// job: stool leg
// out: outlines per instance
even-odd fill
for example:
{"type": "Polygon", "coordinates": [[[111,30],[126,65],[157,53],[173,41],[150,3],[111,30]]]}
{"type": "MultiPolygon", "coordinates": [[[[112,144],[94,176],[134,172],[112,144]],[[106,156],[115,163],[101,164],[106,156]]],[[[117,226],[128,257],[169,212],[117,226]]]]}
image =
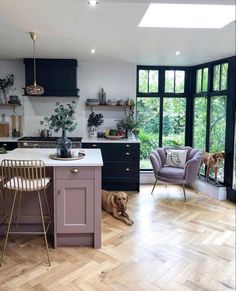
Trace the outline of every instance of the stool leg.
{"type": "MultiPolygon", "coordinates": [[[[15,228],[15,232],[17,232],[18,225],[18,221],[19,219],[21,206],[22,196],[22,192],[21,190],[19,198],[18,207],[16,219],[15,228]]],[[[16,239],[16,235],[15,233],[14,240],[15,242],[16,239]]]]}
{"type": "Polygon", "coordinates": [[[50,265],[51,267],[49,255],[48,245],[46,231],[45,226],[43,213],[41,199],[40,195],[40,191],[38,191],[38,195],[40,210],[41,218],[42,220],[43,230],[45,241],[46,248],[48,260],[49,267],[50,265]]]}
{"type": "Polygon", "coordinates": [[[43,189],[44,193],[47,209],[48,213],[50,219],[51,227],[53,235],[54,235],[54,230],[53,226],[52,219],[49,206],[47,196],[45,188],[44,191],[43,189]]]}
{"type": "Polygon", "coordinates": [[[183,184],[183,187],[184,199],[186,203],[186,195],[185,188],[185,184],[183,184]]]}
{"type": "Polygon", "coordinates": [[[0,188],[0,198],[2,202],[2,205],[5,218],[4,219],[0,225],[0,226],[4,224],[7,220],[8,216],[7,218],[7,212],[4,199],[3,196],[3,194],[0,188]]]}
{"type": "Polygon", "coordinates": [[[10,215],[10,216],[7,229],[6,237],[3,249],[1,259],[0,266],[1,268],[2,264],[6,248],[8,238],[11,224],[13,213],[15,205],[16,198],[17,192],[18,191],[15,191],[13,201],[11,210],[10,215]]]}

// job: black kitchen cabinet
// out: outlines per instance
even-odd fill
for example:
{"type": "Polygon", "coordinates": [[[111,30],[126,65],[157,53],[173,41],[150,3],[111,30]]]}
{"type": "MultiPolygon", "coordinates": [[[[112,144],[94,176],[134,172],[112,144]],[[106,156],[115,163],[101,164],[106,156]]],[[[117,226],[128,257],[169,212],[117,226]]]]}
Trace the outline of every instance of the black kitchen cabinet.
{"type": "MultiPolygon", "coordinates": [[[[36,78],[37,84],[44,88],[44,93],[42,96],[63,96],[67,97],[72,96],[78,96],[77,81],[77,60],[71,59],[36,59],[36,78]]],[[[25,82],[26,87],[33,84],[34,80],[33,67],[33,59],[24,59],[25,69],[25,82]]]]}
{"type": "Polygon", "coordinates": [[[7,151],[14,150],[16,147],[17,149],[17,141],[15,142],[1,142],[0,140],[0,147],[4,147],[7,151]]]}
{"type": "Polygon", "coordinates": [[[99,148],[101,149],[104,165],[102,169],[102,188],[106,190],[118,190],[139,191],[139,167],[140,143],[99,143],[82,143],[82,148],[99,148]]]}

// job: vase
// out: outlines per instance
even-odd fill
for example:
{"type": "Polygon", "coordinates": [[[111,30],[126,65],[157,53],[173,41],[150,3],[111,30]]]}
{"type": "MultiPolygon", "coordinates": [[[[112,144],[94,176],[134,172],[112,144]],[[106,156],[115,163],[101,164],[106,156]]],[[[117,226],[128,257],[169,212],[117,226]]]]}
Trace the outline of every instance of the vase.
{"type": "Polygon", "coordinates": [[[62,131],[62,137],[60,137],[57,141],[57,155],[62,158],[71,158],[71,154],[72,144],[71,140],[66,137],[66,134],[64,128],[62,131]]]}
{"type": "Polygon", "coordinates": [[[130,140],[134,140],[135,138],[135,136],[131,129],[126,129],[126,138],[130,140]]]}
{"type": "Polygon", "coordinates": [[[89,133],[91,138],[96,138],[97,136],[97,128],[95,126],[91,126],[90,131],[89,133]]]}

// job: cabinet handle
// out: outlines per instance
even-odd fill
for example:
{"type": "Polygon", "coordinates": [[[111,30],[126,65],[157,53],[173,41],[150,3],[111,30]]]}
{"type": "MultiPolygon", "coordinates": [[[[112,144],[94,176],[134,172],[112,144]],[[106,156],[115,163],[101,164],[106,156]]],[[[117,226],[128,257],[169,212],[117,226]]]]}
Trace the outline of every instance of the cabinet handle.
{"type": "Polygon", "coordinates": [[[126,152],[126,155],[129,156],[131,154],[128,152],[126,152]]]}
{"type": "Polygon", "coordinates": [[[57,193],[59,196],[61,192],[59,189],[57,193]]]}
{"type": "Polygon", "coordinates": [[[5,143],[3,143],[2,146],[6,147],[8,145],[5,143]]]}
{"type": "Polygon", "coordinates": [[[79,173],[79,169],[75,168],[76,169],[72,169],[71,172],[71,173],[75,174],[79,173]]]}
{"type": "Polygon", "coordinates": [[[129,172],[131,170],[128,168],[126,168],[126,171],[129,172]]]}
{"type": "Polygon", "coordinates": [[[92,147],[97,147],[97,145],[95,144],[93,144],[92,147]]]}
{"type": "Polygon", "coordinates": [[[129,148],[131,146],[129,144],[125,144],[127,145],[125,146],[129,148]]]}

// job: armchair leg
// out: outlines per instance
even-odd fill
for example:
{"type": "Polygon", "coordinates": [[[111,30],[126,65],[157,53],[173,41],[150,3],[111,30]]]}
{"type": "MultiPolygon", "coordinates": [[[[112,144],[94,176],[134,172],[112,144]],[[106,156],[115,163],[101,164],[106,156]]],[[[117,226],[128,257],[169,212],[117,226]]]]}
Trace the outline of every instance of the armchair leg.
{"type": "Polygon", "coordinates": [[[157,179],[156,179],[153,186],[151,193],[151,195],[152,195],[156,185],[157,181],[157,179]]]}
{"type": "Polygon", "coordinates": [[[183,187],[184,199],[186,203],[186,198],[185,185],[183,183],[183,187]]]}

